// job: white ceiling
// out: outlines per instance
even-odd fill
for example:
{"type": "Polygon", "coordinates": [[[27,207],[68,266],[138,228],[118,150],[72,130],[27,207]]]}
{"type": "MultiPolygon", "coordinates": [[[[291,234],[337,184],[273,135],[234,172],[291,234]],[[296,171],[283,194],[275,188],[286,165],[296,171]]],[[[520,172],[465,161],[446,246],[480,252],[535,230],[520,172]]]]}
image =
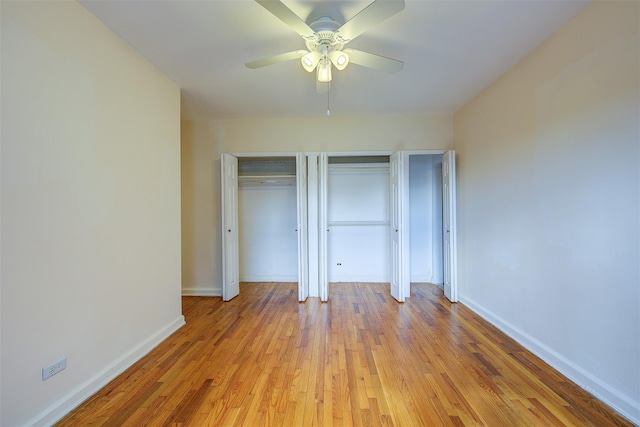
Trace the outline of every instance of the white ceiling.
{"type": "MultiPolygon", "coordinates": [[[[351,64],[342,72],[334,70],[330,98],[331,116],[390,114],[405,115],[433,113],[450,114],[463,105],[582,10],[589,2],[558,0],[472,0],[406,0],[406,9],[348,43],[348,47],[402,60],[405,64],[403,70],[393,75],[351,64]]],[[[243,66],[246,62],[277,54],[305,48],[302,38],[253,0],[192,0],[144,1],[85,0],[80,3],[182,88],[182,106],[185,117],[237,118],[320,116],[326,112],[327,95],[316,94],[315,73],[306,73],[298,60],[252,70],[243,66]]],[[[330,16],[339,22],[345,22],[369,4],[371,0],[332,1],[282,0],[286,5],[303,19],[310,22],[321,16],[330,16]]]]}

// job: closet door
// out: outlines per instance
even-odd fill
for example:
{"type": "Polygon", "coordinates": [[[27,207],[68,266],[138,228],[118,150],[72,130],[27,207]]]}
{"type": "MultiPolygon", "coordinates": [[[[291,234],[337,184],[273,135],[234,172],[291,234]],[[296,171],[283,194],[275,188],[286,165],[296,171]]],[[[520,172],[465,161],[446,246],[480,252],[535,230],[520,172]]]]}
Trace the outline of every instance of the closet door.
{"type": "Polygon", "coordinates": [[[405,298],[405,292],[408,288],[405,283],[405,278],[408,278],[405,256],[409,255],[404,244],[408,241],[405,226],[408,226],[408,221],[404,218],[408,211],[405,205],[407,201],[405,195],[407,194],[408,170],[405,166],[406,163],[404,154],[400,152],[396,152],[390,156],[390,228],[391,256],[390,287],[391,295],[399,302],[404,302],[405,298]]]}
{"type": "Polygon", "coordinates": [[[321,301],[325,302],[328,301],[328,292],[329,288],[328,277],[328,235],[329,231],[328,226],[328,208],[327,204],[328,186],[328,158],[327,153],[320,153],[319,158],[318,172],[319,178],[319,217],[318,226],[319,248],[318,254],[319,256],[319,292],[321,301]]]}
{"type": "Polygon", "coordinates": [[[223,300],[227,302],[239,294],[239,258],[238,235],[238,159],[232,155],[226,154],[221,154],[222,209],[222,242],[223,246],[222,255],[222,274],[223,278],[222,289],[223,300]]]}
{"type": "Polygon", "coordinates": [[[446,297],[452,302],[457,302],[458,298],[457,293],[457,260],[456,237],[456,193],[455,170],[455,151],[447,151],[443,156],[442,166],[443,206],[443,232],[444,292],[446,297]]]}
{"type": "Polygon", "coordinates": [[[308,210],[307,181],[307,159],[304,154],[298,153],[296,157],[297,204],[297,223],[298,255],[298,277],[299,301],[304,301],[308,298],[309,292],[309,281],[308,234],[308,219],[307,214],[308,210]]]}

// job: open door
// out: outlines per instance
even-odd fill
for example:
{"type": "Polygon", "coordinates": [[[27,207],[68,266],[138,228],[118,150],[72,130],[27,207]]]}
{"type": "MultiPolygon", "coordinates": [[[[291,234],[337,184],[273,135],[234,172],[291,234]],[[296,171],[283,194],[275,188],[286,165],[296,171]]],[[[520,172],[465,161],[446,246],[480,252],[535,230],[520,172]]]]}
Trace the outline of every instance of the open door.
{"type": "Polygon", "coordinates": [[[222,256],[222,274],[223,278],[222,289],[223,300],[227,302],[239,294],[239,258],[238,235],[238,159],[232,155],[226,154],[221,154],[222,209],[222,241],[223,245],[222,256]]]}
{"type": "Polygon", "coordinates": [[[318,250],[319,264],[318,268],[319,282],[319,292],[321,301],[326,302],[328,298],[329,285],[328,280],[328,236],[329,231],[328,224],[328,208],[327,204],[328,186],[328,157],[326,153],[320,153],[318,160],[319,191],[318,198],[319,211],[318,226],[318,240],[319,246],[318,250]]]}
{"type": "Polygon", "coordinates": [[[408,290],[408,286],[405,282],[408,278],[405,258],[408,257],[408,251],[405,246],[408,242],[408,220],[404,217],[408,214],[407,199],[405,196],[407,193],[408,172],[404,154],[400,152],[396,152],[390,156],[390,233],[391,250],[390,287],[391,295],[399,302],[404,302],[408,290]]]}
{"type": "Polygon", "coordinates": [[[456,237],[456,193],[455,170],[455,151],[447,151],[443,156],[442,164],[443,208],[443,232],[444,292],[446,297],[452,302],[457,302],[458,298],[457,291],[457,260],[456,237]]]}
{"type": "Polygon", "coordinates": [[[298,279],[299,301],[304,301],[308,298],[309,292],[309,283],[308,234],[308,219],[307,215],[308,209],[307,182],[307,159],[304,154],[298,153],[296,157],[297,204],[297,221],[298,255],[298,279]]]}

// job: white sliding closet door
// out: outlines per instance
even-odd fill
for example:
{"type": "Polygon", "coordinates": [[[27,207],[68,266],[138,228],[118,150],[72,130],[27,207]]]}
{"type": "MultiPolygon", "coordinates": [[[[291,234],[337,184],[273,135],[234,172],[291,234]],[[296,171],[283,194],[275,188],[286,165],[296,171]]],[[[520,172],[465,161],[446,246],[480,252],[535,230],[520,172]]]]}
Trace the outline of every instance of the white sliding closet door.
{"type": "Polygon", "coordinates": [[[222,229],[223,235],[222,239],[223,243],[222,258],[222,274],[223,278],[222,289],[223,300],[227,302],[239,294],[239,258],[238,235],[238,159],[232,155],[226,154],[221,154],[222,210],[222,229]]]}
{"type": "Polygon", "coordinates": [[[304,154],[298,153],[296,157],[297,206],[297,223],[298,255],[298,277],[299,301],[304,301],[308,298],[309,292],[309,277],[308,240],[308,219],[307,214],[308,210],[307,175],[307,159],[304,154]]]}
{"type": "Polygon", "coordinates": [[[325,302],[328,301],[328,292],[329,288],[328,277],[328,235],[329,231],[328,224],[328,208],[327,204],[328,186],[328,157],[327,153],[320,153],[319,158],[318,172],[319,178],[319,207],[318,226],[319,248],[318,252],[319,260],[319,292],[321,301],[325,302]]]}
{"type": "Polygon", "coordinates": [[[442,166],[443,206],[443,244],[444,276],[444,292],[446,297],[452,302],[457,302],[458,298],[457,291],[457,259],[456,236],[456,193],[455,170],[455,151],[447,151],[443,156],[442,166]]]}
{"type": "Polygon", "coordinates": [[[408,286],[405,282],[408,278],[406,265],[407,263],[405,258],[409,255],[406,246],[408,242],[408,221],[405,217],[408,213],[407,199],[408,189],[407,185],[408,181],[408,169],[406,166],[406,156],[401,152],[396,152],[390,156],[390,216],[391,267],[390,276],[390,287],[391,295],[399,302],[404,302],[408,290],[408,286]]]}

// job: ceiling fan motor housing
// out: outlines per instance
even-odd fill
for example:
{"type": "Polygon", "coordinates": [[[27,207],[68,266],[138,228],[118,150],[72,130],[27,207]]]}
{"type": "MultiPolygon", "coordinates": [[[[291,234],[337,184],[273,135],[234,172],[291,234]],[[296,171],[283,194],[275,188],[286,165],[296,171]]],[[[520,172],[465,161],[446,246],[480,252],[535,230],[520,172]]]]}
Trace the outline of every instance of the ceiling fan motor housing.
{"type": "Polygon", "coordinates": [[[340,24],[330,17],[325,16],[320,18],[309,25],[309,26],[315,33],[314,37],[306,39],[305,43],[308,50],[313,52],[316,51],[320,51],[323,45],[327,46],[329,51],[332,50],[340,50],[344,47],[344,43],[336,32],[340,28],[341,24],[340,24]]]}

